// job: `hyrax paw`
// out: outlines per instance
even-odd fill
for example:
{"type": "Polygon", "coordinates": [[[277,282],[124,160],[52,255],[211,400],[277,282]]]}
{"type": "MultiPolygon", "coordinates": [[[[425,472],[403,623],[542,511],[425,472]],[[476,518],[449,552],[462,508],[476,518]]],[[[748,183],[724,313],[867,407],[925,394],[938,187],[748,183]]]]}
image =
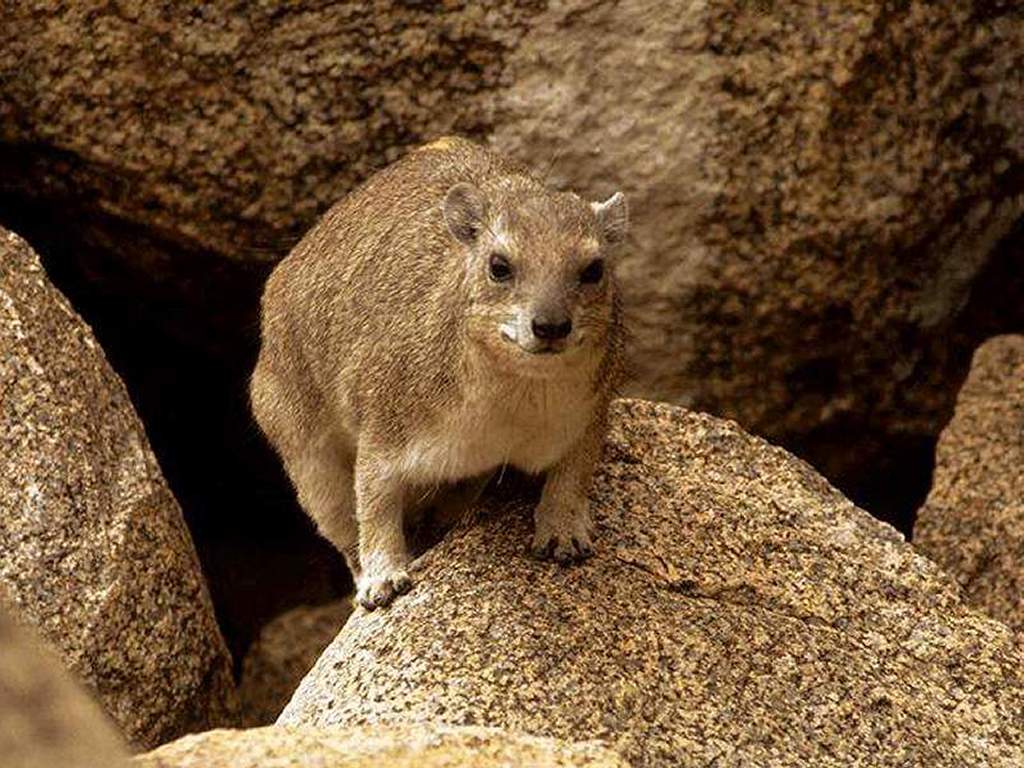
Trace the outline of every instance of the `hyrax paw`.
{"type": "Polygon", "coordinates": [[[531,551],[534,556],[541,559],[551,559],[563,564],[583,560],[590,557],[595,553],[588,525],[571,526],[568,530],[553,529],[538,524],[532,542],[531,551]]]}
{"type": "Polygon", "coordinates": [[[407,593],[412,587],[412,581],[407,572],[401,569],[396,569],[380,575],[366,574],[360,579],[356,596],[357,603],[369,611],[389,605],[397,596],[407,593]]]}

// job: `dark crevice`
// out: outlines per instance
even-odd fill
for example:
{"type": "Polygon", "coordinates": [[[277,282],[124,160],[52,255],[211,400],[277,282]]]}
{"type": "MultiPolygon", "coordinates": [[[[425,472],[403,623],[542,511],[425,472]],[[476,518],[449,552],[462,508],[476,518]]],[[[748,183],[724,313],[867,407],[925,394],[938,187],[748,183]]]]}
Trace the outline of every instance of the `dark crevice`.
{"type": "Polygon", "coordinates": [[[907,538],[911,538],[916,511],[923,502],[931,486],[937,435],[871,433],[861,424],[831,422],[827,426],[805,434],[784,436],[778,442],[792,452],[810,462],[858,506],[897,529],[907,538]]]}
{"type": "MultiPolygon", "coordinates": [[[[974,278],[968,299],[960,312],[924,353],[918,367],[944,377],[943,386],[949,394],[947,407],[934,433],[893,433],[881,431],[861,421],[835,421],[820,429],[806,433],[780,436],[778,442],[794,453],[808,460],[856,504],[911,538],[917,510],[923,503],[931,487],[936,445],[941,429],[953,415],[955,397],[968,373],[974,350],[987,339],[1000,334],[1024,333],[1024,224],[1023,217],[1000,242],[985,265],[974,278]]],[[[902,398],[909,403],[914,399],[914,391],[906,391],[902,398]]],[[[906,357],[905,351],[900,351],[897,357],[906,357]]]]}

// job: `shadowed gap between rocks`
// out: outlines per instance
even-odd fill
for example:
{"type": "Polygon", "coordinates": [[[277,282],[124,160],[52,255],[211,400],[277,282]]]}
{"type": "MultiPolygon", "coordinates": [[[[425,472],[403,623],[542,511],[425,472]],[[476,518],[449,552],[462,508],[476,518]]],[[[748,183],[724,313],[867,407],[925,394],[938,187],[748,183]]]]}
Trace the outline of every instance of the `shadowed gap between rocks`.
{"type": "MultiPolygon", "coordinates": [[[[345,593],[352,586],[340,557],[318,537],[298,505],[279,463],[252,422],[245,388],[258,345],[258,303],[262,285],[274,260],[288,252],[287,244],[269,248],[265,263],[240,263],[204,253],[188,252],[140,228],[66,200],[39,200],[0,190],[0,224],[22,235],[40,254],[53,281],[92,326],[112,364],[125,381],[169,483],[183,509],[208,578],[217,613],[237,667],[246,648],[266,621],[294,604],[324,602],[345,593]],[[128,242],[139,255],[136,265],[126,264],[115,255],[128,242]]],[[[908,535],[912,532],[914,514],[929,491],[937,434],[868,434],[859,423],[850,423],[812,433],[768,436],[812,463],[859,505],[908,535]],[[867,462],[850,463],[846,456],[871,456],[867,462]],[[871,450],[849,451],[853,443],[871,450]]],[[[955,356],[957,376],[948,381],[950,407],[966,373],[973,348],[992,334],[1024,331],[1024,310],[1014,298],[1024,295],[1024,222],[1019,222],[977,281],[970,299],[949,332],[949,353],[955,356]]]]}
{"type": "MultiPolygon", "coordinates": [[[[775,436],[774,440],[810,462],[856,503],[878,518],[891,524],[909,538],[912,534],[916,511],[924,501],[931,486],[937,434],[879,432],[866,429],[861,423],[839,423],[805,433],[775,436]],[[848,450],[852,443],[858,444],[858,451],[848,450]]],[[[941,427],[951,418],[956,395],[968,373],[973,352],[985,339],[1004,333],[1020,333],[1024,326],[1024,223],[1022,218],[997,246],[991,259],[975,278],[970,296],[953,324],[946,331],[946,362],[924,358],[918,365],[938,371],[945,369],[957,372],[944,383],[949,396],[941,427]]],[[[815,372],[826,379],[830,372],[815,372]]]]}

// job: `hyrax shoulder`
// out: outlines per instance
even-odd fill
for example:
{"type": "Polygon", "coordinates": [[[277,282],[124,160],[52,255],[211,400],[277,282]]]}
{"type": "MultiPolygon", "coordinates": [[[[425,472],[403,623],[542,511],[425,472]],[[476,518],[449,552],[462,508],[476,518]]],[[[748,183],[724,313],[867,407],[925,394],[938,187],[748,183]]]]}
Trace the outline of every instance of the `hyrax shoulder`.
{"type": "Polygon", "coordinates": [[[564,560],[586,555],[591,545],[585,493],[603,435],[605,412],[618,370],[622,333],[614,276],[614,250],[627,231],[625,200],[618,193],[603,203],[587,203],[573,193],[552,190],[526,168],[467,140],[447,137],[409,153],[336,204],[274,271],[263,296],[261,354],[251,383],[255,417],[281,455],[304,508],[345,555],[359,579],[359,600],[368,607],[386,603],[409,584],[401,525],[408,498],[434,486],[483,476],[506,463],[548,475],[538,512],[535,551],[564,560]]]}

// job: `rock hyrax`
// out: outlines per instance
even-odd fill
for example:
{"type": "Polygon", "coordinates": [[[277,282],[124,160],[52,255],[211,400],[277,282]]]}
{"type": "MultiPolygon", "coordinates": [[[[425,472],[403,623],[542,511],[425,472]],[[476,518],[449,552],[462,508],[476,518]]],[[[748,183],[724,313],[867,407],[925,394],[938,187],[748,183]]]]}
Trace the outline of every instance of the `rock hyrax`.
{"type": "Polygon", "coordinates": [[[406,511],[438,489],[463,481],[474,488],[504,464],[547,476],[535,514],[534,553],[568,563],[592,553],[587,491],[603,440],[607,408],[620,368],[622,329],[613,273],[613,249],[627,234],[627,202],[619,192],[602,203],[588,203],[573,193],[553,191],[525,168],[467,140],[447,137],[414,151],[378,173],[332,207],[271,274],[262,299],[262,346],[250,385],[254,416],[282,459],[304,509],[345,557],[357,582],[357,601],[368,609],[384,605],[411,587],[403,525],[406,511]]]}

